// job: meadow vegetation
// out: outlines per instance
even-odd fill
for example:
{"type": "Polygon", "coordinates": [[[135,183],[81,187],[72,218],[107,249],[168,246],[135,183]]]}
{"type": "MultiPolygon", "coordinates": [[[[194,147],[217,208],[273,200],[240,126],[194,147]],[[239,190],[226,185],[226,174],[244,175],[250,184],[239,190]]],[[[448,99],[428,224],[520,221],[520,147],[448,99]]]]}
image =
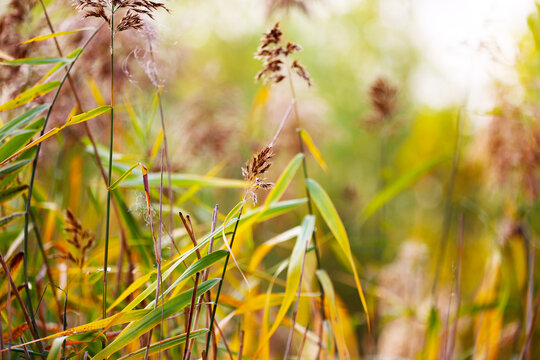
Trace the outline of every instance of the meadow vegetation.
{"type": "Polygon", "coordinates": [[[538,254],[540,230],[540,91],[540,9],[528,18],[529,31],[520,41],[514,68],[520,83],[514,87],[496,84],[497,104],[490,112],[472,117],[465,103],[440,110],[416,103],[408,93],[422,49],[379,22],[377,2],[360,2],[346,10],[313,15],[321,5],[307,0],[208,1],[108,0],[5,0],[0,16],[0,359],[312,359],[406,358],[423,359],[539,359],[537,313],[540,304],[538,254]],[[244,17],[250,5],[262,9],[259,21],[244,17]]]}

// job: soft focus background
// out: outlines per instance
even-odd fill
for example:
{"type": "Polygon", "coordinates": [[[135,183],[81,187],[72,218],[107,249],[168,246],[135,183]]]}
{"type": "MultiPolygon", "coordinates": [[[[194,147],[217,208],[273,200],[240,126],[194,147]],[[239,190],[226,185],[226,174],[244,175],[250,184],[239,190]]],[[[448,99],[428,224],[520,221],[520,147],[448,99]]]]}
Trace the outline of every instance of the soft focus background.
{"type": "MultiPolygon", "coordinates": [[[[365,316],[348,263],[325,224],[317,223],[322,267],[330,274],[335,288],[350,358],[447,358],[448,338],[455,336],[454,359],[540,358],[536,314],[538,310],[540,222],[540,8],[532,1],[350,0],[168,0],[169,13],[161,11],[139,31],[118,32],[115,51],[115,179],[134,162],[142,162],[151,171],[159,173],[162,137],[156,88],[160,88],[171,169],[175,174],[200,174],[240,180],[246,159],[270,142],[291,102],[290,83],[266,84],[254,80],[262,65],[255,55],[261,36],[279,20],[285,38],[303,47],[296,55],[309,74],[314,85],[310,86],[298,77],[293,77],[301,125],[311,136],[329,169],[325,171],[311,154],[307,154],[308,175],[319,182],[333,201],[346,229],[370,312],[372,333],[368,333],[365,316]],[[381,114],[381,102],[390,109],[381,114]]],[[[82,269],[90,280],[101,275],[106,191],[83,127],[70,127],[43,143],[34,195],[42,239],[54,268],[54,277],[62,289],[77,282],[71,273],[63,213],[68,209],[96,237],[82,269]]],[[[42,8],[37,1],[0,0],[0,56],[3,60],[57,55],[52,40],[17,46],[28,38],[49,33],[42,8]]],[[[189,213],[198,231],[207,232],[215,203],[225,216],[242,195],[241,189],[198,189],[174,187],[174,223],[169,230],[181,246],[191,245],[175,213],[189,213]]],[[[72,69],[74,84],[86,109],[110,103],[109,34],[104,29],[72,69]]],[[[303,207],[272,222],[261,224],[239,238],[233,249],[239,263],[246,266],[261,243],[299,224],[306,212],[303,207]]],[[[0,103],[4,103],[41,78],[48,66],[0,67],[0,103]]],[[[135,170],[121,190],[127,213],[142,232],[149,233],[144,194],[140,185],[140,170],[135,170]]],[[[275,181],[298,150],[297,125],[292,115],[278,138],[268,180],[275,181]]],[[[99,318],[98,284],[93,289],[71,288],[70,327],[99,318]],[[85,308],[84,297],[96,302],[96,308],[85,308]]],[[[100,20],[82,17],[68,2],[47,0],[45,4],[56,32],[100,25],[100,20]]],[[[19,218],[1,231],[0,249],[6,258],[20,250],[22,222],[19,218]]],[[[118,227],[113,217],[111,254],[111,299],[128,285],[114,282],[117,263],[122,264],[118,227]]],[[[153,266],[137,252],[153,252],[148,236],[139,242],[130,232],[128,241],[136,261],[135,278],[153,266]]],[[[283,243],[272,249],[258,268],[270,278],[281,260],[289,256],[293,244],[283,243]]],[[[67,87],[62,91],[49,123],[51,127],[64,123],[75,105],[67,87]]],[[[249,298],[239,272],[233,267],[226,299],[230,307],[249,298]]],[[[88,122],[106,162],[109,124],[106,114],[88,122]]],[[[87,39],[86,31],[57,38],[66,55],[87,39]]],[[[241,327],[256,329],[260,318],[256,317],[226,328],[236,348],[241,327]]],[[[306,195],[299,173],[283,197],[291,199],[306,195]]],[[[279,358],[288,331],[282,328],[272,339],[272,356],[279,358]]],[[[307,257],[306,274],[316,291],[315,258],[307,257]]],[[[43,269],[36,250],[30,276],[35,279],[43,269]]],[[[2,207],[4,216],[23,204],[11,201],[2,207]]],[[[297,321],[305,326],[311,316],[308,310],[300,313],[297,321]]],[[[160,188],[154,185],[152,196],[157,212],[160,188]]],[[[164,239],[164,258],[173,256],[169,241],[164,239]]],[[[3,124],[17,114],[8,111],[0,114],[3,124]]],[[[257,345],[246,345],[244,354],[253,355],[257,345]]],[[[315,344],[303,357],[314,358],[315,344]]],[[[44,320],[53,323],[56,316],[47,313],[44,320]]]]}

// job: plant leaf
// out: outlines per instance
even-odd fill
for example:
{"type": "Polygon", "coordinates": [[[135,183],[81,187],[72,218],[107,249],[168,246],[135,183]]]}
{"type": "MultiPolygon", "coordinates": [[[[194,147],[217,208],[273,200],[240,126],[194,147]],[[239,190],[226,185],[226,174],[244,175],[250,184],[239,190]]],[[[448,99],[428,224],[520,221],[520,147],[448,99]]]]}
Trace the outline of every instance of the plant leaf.
{"type": "Polygon", "coordinates": [[[345,339],[342,328],[342,322],[340,321],[334,288],[331,280],[328,274],[325,270],[317,270],[316,274],[324,291],[325,297],[324,296],[325,307],[328,315],[327,317],[330,321],[335,339],[340,359],[349,359],[349,355],[345,339]]]}
{"type": "Polygon", "coordinates": [[[82,29],[77,29],[68,31],[58,32],[50,34],[38,36],[25,41],[20,43],[19,45],[28,44],[28,43],[37,42],[57,37],[61,36],[75,33],[86,30],[91,30],[94,28],[80,28],[82,29]]]}
{"type": "Polygon", "coordinates": [[[302,139],[304,143],[314,157],[317,162],[325,172],[328,172],[328,168],[320,152],[314,143],[311,137],[308,132],[303,129],[300,129],[299,132],[302,139]]]}
{"type": "Polygon", "coordinates": [[[288,310],[296,297],[301,277],[301,273],[303,260],[309,241],[313,234],[315,222],[315,217],[312,215],[307,215],[304,219],[289,261],[287,273],[287,279],[284,297],[279,310],[278,313],[273,320],[273,324],[266,336],[261,342],[257,351],[254,357],[256,357],[280,325],[288,310]]]}
{"type": "MultiPolygon", "coordinates": [[[[186,334],[181,334],[158,342],[150,345],[149,351],[149,355],[153,355],[184,343],[186,339],[186,334]]],[[[145,355],[146,348],[142,348],[134,352],[124,356],[118,360],[133,360],[143,358],[145,355]]],[[[208,333],[208,329],[201,329],[199,330],[195,330],[190,332],[190,340],[198,338],[208,333]]]]}
{"type": "Polygon", "coordinates": [[[268,194],[267,199],[266,197],[265,206],[275,202],[279,200],[292,180],[302,162],[304,158],[304,154],[297,154],[289,163],[274,185],[274,186],[268,194]]]}
{"type": "Polygon", "coordinates": [[[111,110],[111,106],[100,106],[96,108],[78,115],[74,116],[69,119],[68,120],[62,128],[68,126],[70,126],[81,123],[96,117],[111,110]]]}
{"type": "Polygon", "coordinates": [[[14,131],[24,126],[34,119],[38,114],[50,107],[50,104],[43,104],[28,111],[12,120],[8,122],[0,128],[0,141],[1,141],[8,136],[11,136],[14,131]]]}
{"type": "Polygon", "coordinates": [[[445,161],[450,159],[450,156],[441,156],[431,159],[406,173],[400,176],[400,177],[380,191],[368,204],[364,209],[362,213],[364,221],[365,220],[373,215],[373,214],[397,195],[422,177],[435,167],[445,161]]]}
{"type": "Polygon", "coordinates": [[[366,300],[360,283],[355,264],[354,263],[349,240],[344,226],[337,211],[328,195],[318,183],[311,179],[306,179],[306,185],[311,196],[321,215],[340,246],[352,269],[354,278],[359,296],[366,315],[366,321],[368,325],[368,330],[371,331],[369,315],[366,300]]]}
{"type": "MultiPolygon", "coordinates": [[[[141,319],[131,323],[118,335],[114,341],[93,357],[93,360],[101,360],[108,357],[117,351],[123,348],[129,343],[148,331],[160,323],[162,318],[165,319],[176,313],[181,311],[190,304],[193,291],[193,289],[190,289],[167,301],[159,307],[152,310],[145,316],[141,319]]],[[[196,297],[200,296],[217,284],[221,279],[211,279],[199,285],[197,288],[196,297]]]]}
{"type": "Polygon", "coordinates": [[[33,87],[21,93],[13,99],[8,101],[0,106],[0,112],[16,108],[25,104],[55,89],[60,85],[60,81],[53,81],[44,84],[40,84],[33,87]]]}
{"type": "Polygon", "coordinates": [[[43,57],[35,57],[33,58],[22,58],[6,61],[0,62],[0,65],[18,66],[23,65],[39,65],[48,64],[67,63],[70,61],[65,58],[43,57]]]}

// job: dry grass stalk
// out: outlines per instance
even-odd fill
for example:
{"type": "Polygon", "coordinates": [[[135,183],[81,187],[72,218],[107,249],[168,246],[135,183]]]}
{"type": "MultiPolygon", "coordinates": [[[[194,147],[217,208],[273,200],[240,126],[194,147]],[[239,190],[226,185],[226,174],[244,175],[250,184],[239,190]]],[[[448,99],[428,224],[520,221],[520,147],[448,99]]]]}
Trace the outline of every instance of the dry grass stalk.
{"type": "MultiPolygon", "coordinates": [[[[299,45],[291,42],[284,43],[282,36],[283,34],[279,27],[279,21],[274,26],[274,27],[264,34],[260,41],[259,47],[255,57],[263,61],[263,68],[256,76],[257,81],[263,79],[268,82],[274,83],[278,83],[285,79],[286,75],[283,71],[284,64],[287,64],[288,57],[294,53],[303,49],[299,45]]],[[[311,87],[312,81],[304,67],[294,58],[291,66],[292,70],[311,87]]]]}

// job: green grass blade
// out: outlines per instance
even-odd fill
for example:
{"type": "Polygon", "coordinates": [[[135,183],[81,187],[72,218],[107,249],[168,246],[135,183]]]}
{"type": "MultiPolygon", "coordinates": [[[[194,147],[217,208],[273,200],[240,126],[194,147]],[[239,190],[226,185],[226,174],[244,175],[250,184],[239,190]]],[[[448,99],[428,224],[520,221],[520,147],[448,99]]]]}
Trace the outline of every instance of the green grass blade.
{"type": "Polygon", "coordinates": [[[369,331],[370,329],[370,323],[367,305],[354,262],[350,245],[349,239],[344,226],[337,211],[328,195],[318,183],[311,179],[306,179],[306,185],[311,195],[313,201],[317,207],[328,227],[336,239],[341,249],[348,260],[352,269],[358,293],[362,303],[366,316],[369,331]]]}
{"type": "Polygon", "coordinates": [[[44,122],[44,118],[41,118],[36,121],[28,126],[25,131],[14,136],[0,146],[0,162],[4,161],[14,154],[19,150],[25,146],[35,135],[39,133],[40,129],[44,122]]]}
{"type": "Polygon", "coordinates": [[[350,359],[341,325],[338,315],[338,311],[335,292],[332,282],[328,273],[324,270],[317,270],[316,274],[325,293],[325,306],[327,310],[328,316],[335,339],[338,350],[339,358],[342,359],[350,359]]]}
{"type": "MultiPolygon", "coordinates": [[[[190,187],[195,185],[199,185],[206,188],[232,188],[243,189],[245,186],[245,182],[241,180],[220,178],[189,174],[172,174],[171,178],[172,186],[179,188],[190,187]]],[[[131,179],[123,182],[121,187],[134,187],[143,189],[142,179],[131,179]]],[[[149,173],[148,176],[149,186],[155,187],[160,185],[160,173],[149,173]]],[[[164,186],[168,186],[168,180],[164,178],[164,186]]]]}
{"type": "Polygon", "coordinates": [[[50,104],[43,104],[28,111],[14,119],[8,122],[0,128],[0,141],[4,140],[7,136],[11,136],[14,131],[24,126],[34,119],[38,114],[46,110],[50,107],[50,104]]]}
{"type": "Polygon", "coordinates": [[[54,81],[43,84],[37,85],[21,93],[13,99],[8,101],[0,106],[0,112],[13,109],[23,105],[55,89],[60,85],[60,81],[54,81]]]}
{"type": "Polygon", "coordinates": [[[66,58],[44,57],[35,57],[33,58],[22,58],[6,61],[0,62],[0,65],[18,66],[23,65],[39,65],[48,64],[67,63],[70,61],[66,58]]]}
{"type": "Polygon", "coordinates": [[[431,170],[438,165],[450,159],[450,157],[445,155],[446,156],[441,156],[431,159],[406,173],[402,175],[396,180],[387,186],[372,199],[364,209],[362,213],[363,220],[365,220],[373,215],[378,210],[401,192],[413,184],[423,176],[427,174],[431,170]]]}
{"type": "MultiPolygon", "coordinates": [[[[181,334],[158,342],[150,345],[149,351],[149,355],[155,354],[182,344],[186,341],[186,334],[181,334]]],[[[123,356],[118,360],[134,360],[139,359],[144,357],[145,355],[146,348],[142,348],[133,353],[123,356]]],[[[196,339],[205,335],[209,331],[206,329],[202,329],[198,330],[190,331],[190,339],[196,339]]]]}
{"type": "Polygon", "coordinates": [[[74,116],[69,119],[68,120],[64,126],[70,126],[84,122],[110,111],[111,110],[111,106],[101,106],[96,108],[78,115],[74,116]]]}
{"type": "Polygon", "coordinates": [[[267,199],[266,197],[265,205],[271,204],[279,200],[289,185],[301,164],[304,158],[304,154],[297,154],[289,163],[274,185],[274,186],[268,194],[267,199]]]}
{"type": "MultiPolygon", "coordinates": [[[[100,360],[105,359],[124,347],[129,343],[156,326],[160,323],[162,318],[166,319],[176,313],[181,311],[190,304],[193,291],[193,289],[190,289],[164,303],[163,305],[154,309],[141,319],[132,323],[111,343],[96,355],[92,360],[100,360]]],[[[211,279],[198,286],[196,296],[200,296],[217,284],[220,279],[211,279]]]]}
{"type": "Polygon", "coordinates": [[[20,195],[25,191],[28,189],[28,185],[19,185],[0,191],[0,204],[1,204],[14,198],[20,195]]]}
{"type": "Polygon", "coordinates": [[[52,344],[47,357],[47,360],[60,360],[62,353],[62,345],[64,341],[67,338],[64,336],[55,339],[52,344]]]}
{"type": "Polygon", "coordinates": [[[302,222],[301,229],[289,260],[286,285],[284,296],[281,306],[277,314],[273,320],[273,324],[266,336],[259,344],[259,347],[255,356],[260,352],[280,325],[282,321],[293,302],[297,294],[299,283],[301,277],[302,265],[305,252],[310,239],[312,238],[315,224],[315,217],[312,215],[307,215],[302,222]]]}

